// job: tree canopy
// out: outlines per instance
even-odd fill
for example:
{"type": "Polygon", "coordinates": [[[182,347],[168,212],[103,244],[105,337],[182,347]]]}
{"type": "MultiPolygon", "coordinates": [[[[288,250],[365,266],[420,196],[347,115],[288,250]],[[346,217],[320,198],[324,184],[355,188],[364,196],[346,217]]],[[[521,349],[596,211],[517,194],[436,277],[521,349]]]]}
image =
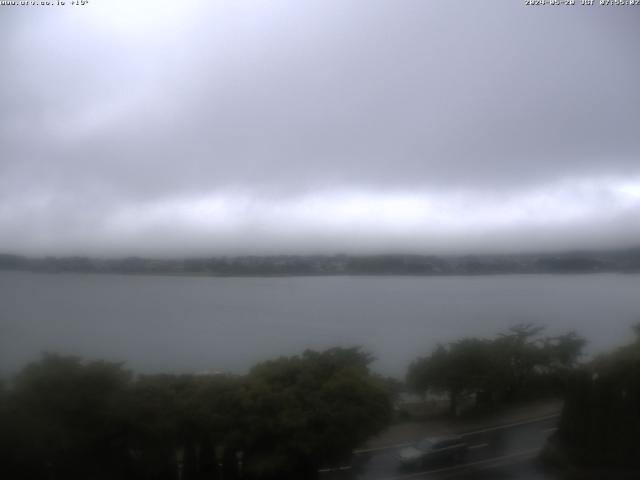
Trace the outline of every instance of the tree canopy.
{"type": "Polygon", "coordinates": [[[173,479],[177,476],[186,480],[218,477],[260,479],[313,478],[320,466],[347,461],[353,449],[388,423],[391,413],[391,402],[383,382],[369,372],[370,355],[357,348],[334,348],[323,352],[307,351],[300,355],[280,358],[258,364],[246,375],[153,375],[135,376],[120,364],[105,362],[87,362],[77,357],[46,355],[17,373],[9,388],[0,388],[0,460],[11,478],[36,479],[173,479]]]}
{"type": "Polygon", "coordinates": [[[640,469],[640,446],[638,439],[640,428],[640,324],[634,326],[635,338],[627,345],[605,354],[599,356],[583,368],[575,372],[567,390],[565,405],[555,440],[562,448],[567,458],[578,466],[640,469]]]}
{"type": "Polygon", "coordinates": [[[438,345],[432,353],[413,362],[407,371],[407,382],[415,391],[422,392],[431,391],[448,393],[450,413],[457,413],[460,397],[468,395],[476,395],[477,401],[481,398],[492,400],[497,398],[510,400],[526,389],[533,380],[542,377],[550,379],[575,366],[581,354],[585,341],[574,332],[556,336],[542,336],[543,328],[528,324],[518,324],[493,339],[465,338],[447,345],[438,345]]]}

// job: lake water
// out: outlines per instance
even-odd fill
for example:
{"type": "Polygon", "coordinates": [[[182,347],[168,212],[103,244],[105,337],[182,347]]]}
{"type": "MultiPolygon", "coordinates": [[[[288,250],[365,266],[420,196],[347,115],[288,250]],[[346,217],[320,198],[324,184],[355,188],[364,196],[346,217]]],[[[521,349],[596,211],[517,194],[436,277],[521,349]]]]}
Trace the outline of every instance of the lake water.
{"type": "Polygon", "coordinates": [[[640,275],[519,275],[456,277],[330,277],[232,278],[51,274],[0,272],[0,373],[6,374],[37,358],[43,350],[125,362],[132,369],[143,372],[229,371],[243,373],[255,362],[281,355],[298,353],[307,348],[360,345],[378,357],[374,367],[380,373],[402,376],[411,360],[430,351],[438,342],[452,341],[466,335],[491,336],[518,322],[531,321],[547,326],[550,334],[574,329],[589,340],[589,353],[603,351],[630,339],[630,325],[640,320],[640,275]]]}

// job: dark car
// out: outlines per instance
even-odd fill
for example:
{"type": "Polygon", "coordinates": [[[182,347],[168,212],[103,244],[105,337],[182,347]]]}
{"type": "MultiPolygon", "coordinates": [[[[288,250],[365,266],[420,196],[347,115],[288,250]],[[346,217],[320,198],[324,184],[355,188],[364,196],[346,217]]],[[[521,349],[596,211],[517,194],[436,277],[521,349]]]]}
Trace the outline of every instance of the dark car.
{"type": "Polygon", "coordinates": [[[468,450],[468,446],[461,436],[453,435],[451,436],[426,438],[410,446],[402,448],[398,453],[399,460],[403,466],[412,467],[418,467],[429,463],[446,462],[458,462],[464,459],[468,450]]]}

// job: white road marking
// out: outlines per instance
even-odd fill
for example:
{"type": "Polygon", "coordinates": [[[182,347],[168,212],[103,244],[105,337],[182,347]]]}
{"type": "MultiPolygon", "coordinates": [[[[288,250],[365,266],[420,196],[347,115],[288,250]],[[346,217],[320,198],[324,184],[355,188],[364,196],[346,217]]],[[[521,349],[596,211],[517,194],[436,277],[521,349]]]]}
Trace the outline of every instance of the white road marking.
{"type": "Polygon", "coordinates": [[[528,424],[535,423],[549,419],[555,418],[561,415],[559,413],[536,418],[523,421],[506,424],[474,431],[466,432],[459,434],[465,436],[471,435],[504,429],[519,426],[528,424]]]}
{"type": "Polygon", "coordinates": [[[348,465],[346,466],[344,466],[332,468],[328,468],[318,469],[317,472],[320,473],[325,473],[335,471],[341,471],[350,470],[352,467],[348,465]]]}
{"type": "MultiPolygon", "coordinates": [[[[465,432],[460,434],[462,436],[468,436],[480,433],[484,433],[518,426],[540,422],[549,419],[555,418],[561,416],[558,412],[557,414],[553,414],[517,422],[496,426],[474,431],[465,432]]],[[[413,444],[409,442],[367,449],[360,449],[352,451],[355,455],[380,451],[391,449],[397,449],[411,445],[413,444]]]]}
{"type": "Polygon", "coordinates": [[[473,445],[468,447],[468,449],[478,449],[487,447],[490,445],[487,443],[481,443],[483,444],[473,445]]]}
{"type": "Polygon", "coordinates": [[[470,467],[484,466],[480,469],[485,469],[499,466],[505,464],[512,463],[512,460],[518,457],[524,457],[536,454],[541,450],[539,448],[535,448],[511,454],[469,463],[460,464],[455,466],[418,472],[400,476],[386,478],[382,480],[403,480],[429,474],[442,473],[449,471],[459,470],[470,467]]]}

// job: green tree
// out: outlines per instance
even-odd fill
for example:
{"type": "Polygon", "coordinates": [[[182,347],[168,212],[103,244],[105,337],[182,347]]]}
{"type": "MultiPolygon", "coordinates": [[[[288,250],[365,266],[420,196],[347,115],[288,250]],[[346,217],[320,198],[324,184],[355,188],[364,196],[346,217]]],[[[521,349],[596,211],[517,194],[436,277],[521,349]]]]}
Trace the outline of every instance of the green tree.
{"type": "Polygon", "coordinates": [[[45,355],[41,360],[26,367],[16,376],[7,406],[13,426],[14,444],[17,455],[14,459],[14,467],[20,471],[20,478],[88,478],[100,472],[125,477],[127,468],[125,421],[118,408],[131,380],[130,374],[119,364],[104,362],[83,363],[79,358],[54,355],[45,355]]]}
{"type": "Polygon", "coordinates": [[[225,446],[230,453],[238,440],[238,427],[242,413],[239,409],[239,394],[243,379],[229,375],[174,375],[161,374],[141,376],[131,390],[126,409],[129,421],[129,440],[131,452],[135,458],[135,467],[138,473],[155,479],[169,472],[174,473],[180,469],[187,478],[208,478],[220,475],[220,468],[235,469],[235,459],[216,458],[219,450],[225,446]]]}
{"type": "Polygon", "coordinates": [[[253,478],[314,478],[319,467],[324,464],[333,464],[349,460],[352,450],[370,436],[385,426],[390,419],[391,407],[389,396],[383,384],[369,372],[368,367],[372,357],[356,348],[335,348],[323,352],[307,351],[300,356],[284,357],[257,365],[248,376],[242,396],[244,446],[246,451],[246,473],[253,478]]]}
{"type": "MultiPolygon", "coordinates": [[[[640,428],[640,325],[633,327],[637,337],[627,345],[598,357],[572,375],[567,394],[555,441],[569,462],[579,466],[630,469],[640,470],[640,446],[638,439],[640,428]]],[[[607,476],[613,478],[614,474],[609,470],[607,476]]]]}
{"type": "Polygon", "coordinates": [[[491,343],[487,340],[471,338],[466,338],[446,346],[439,345],[431,355],[418,359],[410,365],[407,378],[407,382],[414,390],[422,392],[429,390],[448,394],[449,400],[449,412],[453,415],[457,414],[460,397],[464,395],[473,394],[477,395],[481,392],[491,391],[495,383],[495,358],[491,351],[491,343]]]}
{"type": "Polygon", "coordinates": [[[528,324],[518,324],[510,328],[507,333],[499,335],[493,342],[493,347],[496,355],[499,360],[497,364],[499,369],[504,396],[508,400],[512,400],[526,385],[533,375],[536,368],[545,364],[546,359],[542,350],[542,341],[539,335],[545,328],[527,323],[528,324]]]}
{"type": "Polygon", "coordinates": [[[584,340],[573,332],[553,337],[541,337],[543,328],[529,324],[519,324],[493,339],[465,338],[446,346],[440,345],[428,356],[419,358],[410,365],[407,374],[407,383],[417,392],[433,391],[446,393],[449,397],[449,410],[451,414],[457,414],[460,398],[474,394],[478,405],[481,399],[488,402],[498,399],[512,400],[523,391],[534,389],[539,391],[548,389],[550,384],[576,365],[585,344],[584,340]]]}

